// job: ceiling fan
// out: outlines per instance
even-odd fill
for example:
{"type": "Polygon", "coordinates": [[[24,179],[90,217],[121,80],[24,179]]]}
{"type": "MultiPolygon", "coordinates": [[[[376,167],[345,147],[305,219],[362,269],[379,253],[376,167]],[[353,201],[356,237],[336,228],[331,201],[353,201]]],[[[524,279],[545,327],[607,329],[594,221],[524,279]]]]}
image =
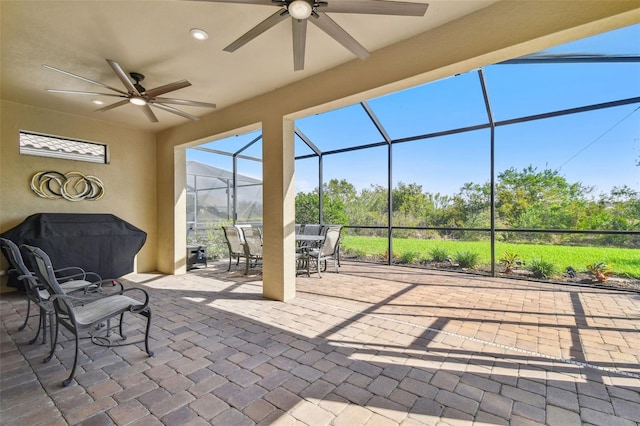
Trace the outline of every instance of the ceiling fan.
{"type": "Polygon", "coordinates": [[[125,87],[126,91],[121,90],[93,80],[47,65],[43,65],[44,67],[108,89],[117,93],[104,93],[51,89],[46,91],[57,93],[74,94],[96,96],[107,96],[123,98],[122,100],[99,109],[95,112],[104,112],[120,106],[129,104],[137,105],[151,122],[159,122],[150,106],[185,117],[196,122],[199,118],[169,105],[169,104],[200,107],[215,108],[216,104],[188,100],[160,97],[163,94],[190,86],[190,81],[182,80],[147,90],[139,83],[145,79],[145,75],[135,72],[130,72],[128,76],[120,65],[115,60],[105,59],[125,87]]]}
{"type": "Polygon", "coordinates": [[[257,25],[226,47],[224,51],[233,52],[288,17],[292,17],[294,71],[304,70],[305,47],[307,22],[311,22],[361,59],[365,59],[369,56],[369,52],[325,13],[345,13],[413,16],[424,16],[429,4],[398,1],[372,0],[339,0],[325,1],[303,0],[199,0],[203,1],[229,3],[277,6],[279,10],[257,25]]]}

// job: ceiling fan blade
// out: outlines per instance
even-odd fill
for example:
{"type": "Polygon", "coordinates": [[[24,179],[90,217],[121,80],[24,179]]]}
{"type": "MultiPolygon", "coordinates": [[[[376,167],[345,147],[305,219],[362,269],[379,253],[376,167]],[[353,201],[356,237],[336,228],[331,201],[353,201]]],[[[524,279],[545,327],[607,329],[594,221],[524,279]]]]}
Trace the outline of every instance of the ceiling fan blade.
{"type": "Polygon", "coordinates": [[[275,4],[270,0],[196,0],[194,1],[213,2],[227,3],[244,4],[248,4],[277,6],[279,5],[275,4]]]}
{"type": "Polygon", "coordinates": [[[289,15],[286,11],[280,10],[275,13],[251,29],[246,33],[222,50],[229,52],[233,52],[283,20],[289,17],[289,15]]]}
{"type": "Polygon", "coordinates": [[[187,100],[170,98],[159,97],[155,97],[155,98],[149,101],[149,103],[154,104],[154,103],[173,104],[188,106],[216,108],[216,104],[196,101],[187,100]]]}
{"type": "Polygon", "coordinates": [[[159,121],[151,109],[148,104],[143,105],[139,106],[142,111],[146,115],[150,122],[155,123],[159,121]]]}
{"type": "Polygon", "coordinates": [[[166,111],[169,112],[176,114],[194,121],[198,121],[200,119],[197,117],[192,115],[178,109],[172,107],[168,105],[164,105],[160,103],[155,102],[151,104],[153,105],[153,106],[166,111]]]}
{"type": "Polygon", "coordinates": [[[304,20],[292,19],[293,43],[294,67],[294,71],[302,70],[304,69],[305,51],[306,39],[307,21],[305,18],[304,20]]]}
{"type": "Polygon", "coordinates": [[[176,82],[175,82],[154,88],[152,89],[146,90],[145,94],[149,97],[154,97],[156,96],[190,86],[192,86],[190,82],[186,80],[181,80],[176,82]]]}
{"type": "Polygon", "coordinates": [[[313,14],[309,19],[310,21],[361,59],[365,59],[369,57],[370,53],[333,20],[329,16],[322,12],[323,13],[317,13],[317,17],[313,14]]]}
{"type": "Polygon", "coordinates": [[[120,90],[104,84],[84,77],[65,71],[59,69],[45,64],[43,64],[43,67],[56,71],[63,74],[71,76],[90,83],[94,84],[113,91],[120,93],[124,95],[127,95],[127,93],[120,90]]]}
{"type": "Polygon", "coordinates": [[[128,99],[127,99],[108,105],[95,111],[96,112],[102,112],[110,110],[117,107],[125,105],[130,103],[128,99]]]}
{"type": "Polygon", "coordinates": [[[346,13],[371,14],[411,16],[424,16],[429,5],[425,3],[415,3],[396,1],[370,0],[335,0],[330,2],[326,7],[321,7],[321,12],[346,13]]]}
{"type": "Polygon", "coordinates": [[[113,60],[107,59],[106,60],[111,67],[114,72],[118,77],[124,85],[129,93],[133,93],[139,95],[141,95],[134,86],[128,76],[117,62],[113,60]]]}
{"type": "Polygon", "coordinates": [[[122,95],[107,93],[90,92],[82,91],[61,90],[55,89],[45,89],[49,92],[55,93],[74,94],[86,95],[97,96],[101,96],[122,97],[126,97],[126,95],[122,94],[122,95]]]}

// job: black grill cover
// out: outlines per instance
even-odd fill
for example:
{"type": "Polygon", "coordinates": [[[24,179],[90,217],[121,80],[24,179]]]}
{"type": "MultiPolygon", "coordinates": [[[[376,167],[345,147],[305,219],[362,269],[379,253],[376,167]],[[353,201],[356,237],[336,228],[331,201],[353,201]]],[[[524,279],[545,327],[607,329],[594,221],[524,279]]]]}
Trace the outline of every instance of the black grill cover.
{"type": "MultiPolygon", "coordinates": [[[[48,254],[55,269],[76,266],[98,274],[104,279],[118,278],[133,271],[134,258],[145,243],[147,234],[138,228],[111,214],[80,214],[38,213],[28,217],[19,225],[3,233],[2,237],[11,240],[18,245],[26,244],[38,247],[48,254]]],[[[23,288],[22,284],[11,273],[8,284],[10,287],[23,288]]],[[[30,266],[29,260],[25,258],[25,263],[30,266]]]]}

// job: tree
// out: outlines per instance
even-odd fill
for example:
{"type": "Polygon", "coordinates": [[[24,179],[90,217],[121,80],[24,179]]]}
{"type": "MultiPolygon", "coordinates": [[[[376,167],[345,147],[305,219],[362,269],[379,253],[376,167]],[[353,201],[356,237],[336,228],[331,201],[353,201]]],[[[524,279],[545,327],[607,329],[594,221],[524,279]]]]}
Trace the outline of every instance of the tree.
{"type": "Polygon", "coordinates": [[[295,213],[296,223],[317,223],[319,219],[319,197],[316,189],[315,191],[308,193],[298,193],[295,200],[296,214],[295,213]]]}
{"type": "Polygon", "coordinates": [[[407,185],[400,181],[396,188],[392,190],[392,197],[394,217],[394,224],[401,226],[415,226],[424,225],[424,221],[427,216],[427,212],[431,210],[429,198],[422,190],[422,186],[414,183],[407,185]]]}
{"type": "Polygon", "coordinates": [[[498,174],[496,189],[496,207],[498,215],[504,224],[516,228],[570,228],[576,225],[575,214],[566,214],[570,211],[575,212],[575,207],[581,204],[594,189],[578,183],[571,184],[556,170],[546,169],[540,172],[531,165],[520,171],[514,168],[510,168],[498,174]]]}

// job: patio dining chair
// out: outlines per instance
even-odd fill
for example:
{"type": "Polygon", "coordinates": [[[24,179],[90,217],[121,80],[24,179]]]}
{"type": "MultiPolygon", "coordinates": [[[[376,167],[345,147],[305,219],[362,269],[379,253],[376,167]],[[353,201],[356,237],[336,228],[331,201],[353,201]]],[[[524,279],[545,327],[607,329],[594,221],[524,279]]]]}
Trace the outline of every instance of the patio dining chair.
{"type": "Polygon", "coordinates": [[[319,277],[321,277],[321,270],[325,271],[327,267],[327,261],[333,259],[335,272],[338,273],[338,268],[339,250],[342,226],[327,226],[325,232],[325,237],[320,248],[309,250],[307,254],[309,258],[309,263],[314,264],[318,273],[319,277]],[[321,268],[321,262],[324,266],[321,268]]]}
{"type": "MultiPolygon", "coordinates": [[[[300,233],[303,235],[321,235],[322,230],[322,226],[319,224],[305,224],[302,228],[300,233]]],[[[320,241],[303,241],[299,243],[298,251],[306,252],[310,249],[315,248],[320,248],[320,241]]]]}
{"type": "MultiPolygon", "coordinates": [[[[30,317],[31,303],[39,308],[39,322],[36,334],[29,344],[36,343],[41,330],[43,334],[42,344],[46,343],[47,318],[51,326],[53,318],[53,309],[49,300],[50,295],[46,290],[43,284],[39,283],[37,278],[26,265],[19,247],[11,240],[4,238],[0,238],[0,248],[9,262],[10,268],[8,274],[17,274],[17,279],[23,283],[27,299],[27,310],[24,322],[18,329],[23,330],[26,326],[30,317]]],[[[63,290],[67,293],[79,291],[87,292],[100,290],[103,283],[101,277],[95,273],[85,272],[81,267],[65,267],[53,271],[63,290]],[[91,281],[86,280],[90,276],[98,279],[91,281]]]]}
{"type": "Polygon", "coordinates": [[[243,227],[242,229],[244,240],[244,249],[246,261],[245,275],[248,275],[253,260],[253,268],[262,261],[263,256],[262,239],[260,231],[257,227],[243,227]]]}
{"type": "Polygon", "coordinates": [[[239,265],[240,258],[245,257],[244,245],[238,228],[234,226],[224,226],[222,227],[224,234],[226,243],[228,248],[229,254],[229,261],[228,272],[231,268],[232,260],[235,259],[236,261],[236,266],[239,265]]]}
{"type": "Polygon", "coordinates": [[[37,247],[22,245],[30,256],[34,268],[35,274],[51,295],[49,299],[53,305],[56,319],[51,350],[43,362],[48,362],[53,356],[56,350],[58,334],[60,324],[69,331],[73,333],[75,338],[75,352],[74,363],[69,377],[63,381],[63,386],[68,386],[73,379],[78,365],[80,332],[93,329],[100,325],[107,322],[106,330],[98,327],[99,333],[106,333],[106,336],[90,335],[92,343],[102,346],[111,347],[142,343],[143,340],[115,343],[111,338],[111,331],[110,320],[119,317],[118,332],[123,342],[127,337],[124,333],[124,314],[128,312],[146,317],[147,319],[144,341],[146,351],[149,356],[153,356],[153,352],[149,348],[148,340],[151,321],[151,310],[149,306],[149,294],[141,288],[122,288],[116,292],[97,299],[87,301],[67,294],[61,287],[53,272],[51,262],[47,254],[37,247]],[[141,292],[140,300],[124,295],[125,292],[141,292]]]}

